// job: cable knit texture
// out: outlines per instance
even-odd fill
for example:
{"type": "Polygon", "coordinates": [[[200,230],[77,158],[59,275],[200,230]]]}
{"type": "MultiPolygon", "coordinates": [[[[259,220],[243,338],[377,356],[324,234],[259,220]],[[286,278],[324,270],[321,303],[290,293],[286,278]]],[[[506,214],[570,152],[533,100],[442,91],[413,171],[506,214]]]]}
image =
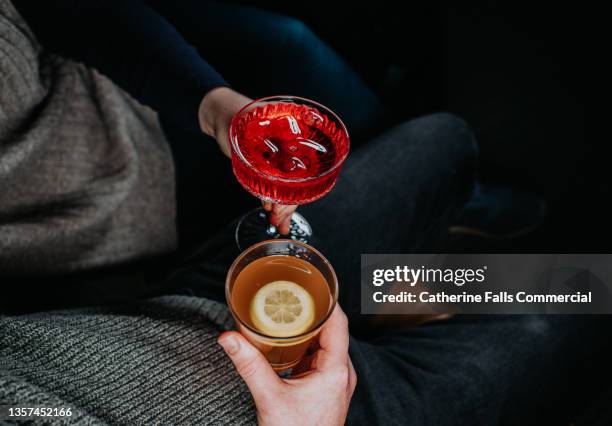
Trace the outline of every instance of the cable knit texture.
{"type": "MultiPolygon", "coordinates": [[[[102,425],[147,425],[256,424],[256,417],[252,399],[245,385],[217,343],[218,329],[226,329],[232,326],[231,316],[224,305],[205,299],[186,296],[165,296],[120,306],[89,308],[13,316],[0,316],[0,405],[72,407],[72,417],[54,420],[51,424],[102,425]]],[[[37,424],[50,424],[48,420],[37,424]]]]}

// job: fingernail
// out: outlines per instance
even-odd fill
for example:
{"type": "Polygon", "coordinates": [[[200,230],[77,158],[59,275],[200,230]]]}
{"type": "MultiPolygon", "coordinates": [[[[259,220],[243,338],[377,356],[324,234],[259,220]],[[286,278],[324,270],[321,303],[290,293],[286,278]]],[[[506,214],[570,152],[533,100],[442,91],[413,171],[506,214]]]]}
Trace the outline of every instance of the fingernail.
{"type": "Polygon", "coordinates": [[[236,338],[231,336],[229,336],[218,340],[218,342],[223,348],[228,355],[233,355],[237,353],[239,349],[239,344],[236,338]]]}

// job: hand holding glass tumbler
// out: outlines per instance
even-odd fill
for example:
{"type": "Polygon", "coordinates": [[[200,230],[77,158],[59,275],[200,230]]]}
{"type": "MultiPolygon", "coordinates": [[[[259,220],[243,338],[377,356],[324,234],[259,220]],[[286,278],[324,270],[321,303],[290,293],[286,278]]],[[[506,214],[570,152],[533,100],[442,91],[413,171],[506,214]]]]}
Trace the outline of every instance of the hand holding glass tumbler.
{"type": "Polygon", "coordinates": [[[357,382],[357,377],[348,353],[349,339],[347,318],[338,305],[334,310],[326,323],[322,327],[319,337],[320,347],[311,358],[303,360],[310,373],[288,380],[278,377],[262,354],[241,335],[234,331],[224,333],[219,340],[252,394],[257,410],[258,424],[263,426],[297,424],[328,425],[341,425],[345,423],[349,405],[357,382]]]}
{"type": "Polygon", "coordinates": [[[228,273],[226,283],[226,296],[229,308],[235,318],[238,329],[250,342],[261,351],[275,370],[281,372],[289,369],[297,365],[306,352],[312,340],[316,336],[335,308],[338,294],[338,282],[331,264],[315,249],[303,243],[286,239],[278,239],[261,242],[244,251],[233,263],[228,273]]]}

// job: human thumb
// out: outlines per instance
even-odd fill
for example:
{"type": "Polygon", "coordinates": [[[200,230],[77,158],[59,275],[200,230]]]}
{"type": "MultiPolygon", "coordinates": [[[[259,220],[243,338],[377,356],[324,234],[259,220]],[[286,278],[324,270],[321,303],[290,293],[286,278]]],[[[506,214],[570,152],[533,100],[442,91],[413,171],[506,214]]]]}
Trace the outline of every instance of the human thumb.
{"type": "Polygon", "coordinates": [[[279,386],[283,383],[260,351],[252,345],[238,332],[231,331],[223,333],[219,338],[218,342],[223,348],[235,366],[239,375],[243,378],[255,400],[256,405],[266,395],[274,392],[275,387],[279,386]]]}

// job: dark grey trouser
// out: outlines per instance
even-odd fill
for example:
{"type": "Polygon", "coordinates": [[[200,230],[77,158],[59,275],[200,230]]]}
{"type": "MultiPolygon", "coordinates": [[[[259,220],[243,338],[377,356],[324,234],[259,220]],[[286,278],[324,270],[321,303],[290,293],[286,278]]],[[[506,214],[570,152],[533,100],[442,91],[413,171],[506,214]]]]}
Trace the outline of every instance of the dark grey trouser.
{"type": "MultiPolygon", "coordinates": [[[[427,324],[408,332],[394,333],[388,329],[375,330],[376,337],[363,336],[364,317],[359,312],[359,253],[376,253],[435,250],[438,239],[452,217],[469,195],[474,181],[476,150],[471,133],[462,121],[449,114],[438,114],[410,121],[359,147],[352,152],[335,189],[326,197],[300,209],[313,226],[316,238],[313,244],[329,258],[338,273],[341,288],[340,303],[350,317],[351,333],[363,337],[351,339],[350,353],[358,375],[358,383],[348,417],[348,424],[458,425],[553,424],[567,416],[571,405],[566,403],[585,393],[576,379],[588,377],[599,358],[606,340],[607,319],[585,316],[464,316],[427,324]]],[[[175,273],[169,291],[185,292],[223,300],[223,284],[227,267],[237,254],[230,226],[226,232],[207,242],[193,258],[193,265],[175,273]]]]}

